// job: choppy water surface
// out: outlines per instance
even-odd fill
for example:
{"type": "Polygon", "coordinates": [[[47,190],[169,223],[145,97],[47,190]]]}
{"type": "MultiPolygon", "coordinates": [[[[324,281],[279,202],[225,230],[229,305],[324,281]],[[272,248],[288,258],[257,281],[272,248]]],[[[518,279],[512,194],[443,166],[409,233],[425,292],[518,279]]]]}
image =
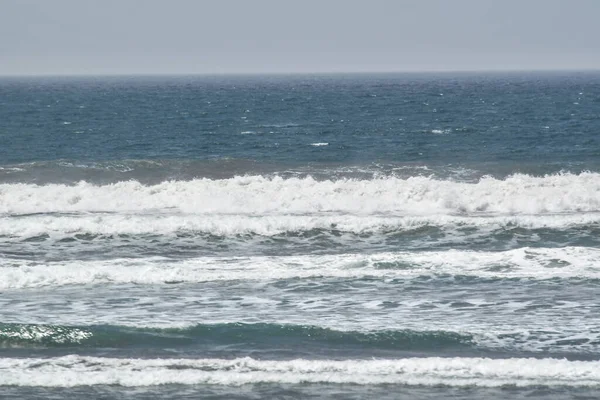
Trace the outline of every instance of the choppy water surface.
{"type": "Polygon", "coordinates": [[[600,124],[600,74],[575,72],[558,74],[332,76],[0,79],[0,389],[6,398],[296,398],[572,398],[597,398],[600,393],[600,124]]]}

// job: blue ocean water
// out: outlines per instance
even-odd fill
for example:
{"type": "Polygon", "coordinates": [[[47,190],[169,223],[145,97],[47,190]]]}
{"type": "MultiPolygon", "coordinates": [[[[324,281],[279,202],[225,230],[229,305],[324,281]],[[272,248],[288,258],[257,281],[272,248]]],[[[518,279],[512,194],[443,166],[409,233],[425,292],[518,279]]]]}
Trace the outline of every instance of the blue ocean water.
{"type": "Polygon", "coordinates": [[[130,77],[0,78],[0,394],[6,398],[407,398],[597,398],[600,393],[600,303],[597,298],[600,275],[600,73],[594,72],[529,73],[130,77]]]}

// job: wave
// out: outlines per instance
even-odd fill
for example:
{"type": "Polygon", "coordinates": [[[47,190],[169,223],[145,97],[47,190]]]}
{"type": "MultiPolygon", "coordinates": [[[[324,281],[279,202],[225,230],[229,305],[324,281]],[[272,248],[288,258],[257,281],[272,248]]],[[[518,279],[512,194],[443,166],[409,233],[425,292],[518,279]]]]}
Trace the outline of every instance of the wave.
{"type": "MultiPolygon", "coordinates": [[[[441,178],[453,177],[460,180],[475,179],[487,174],[476,169],[452,165],[427,165],[412,163],[378,163],[350,164],[330,162],[312,162],[306,166],[295,163],[277,163],[226,157],[206,160],[182,159],[135,159],[96,161],[57,160],[51,161],[40,161],[0,166],[0,183],[73,184],[83,181],[106,185],[107,184],[133,180],[148,185],[153,185],[166,181],[188,181],[201,178],[218,179],[226,179],[238,176],[258,175],[270,177],[299,178],[310,176],[317,180],[345,179],[371,179],[380,177],[391,176],[406,178],[412,176],[435,176],[441,178]]],[[[501,176],[506,176],[509,170],[496,167],[490,170],[493,174],[497,173],[501,176]]],[[[546,173],[559,171],[545,168],[546,173]]],[[[540,173],[539,168],[529,172],[540,173]]]]}
{"type": "Polygon", "coordinates": [[[343,350],[348,353],[358,349],[364,355],[370,351],[385,350],[388,355],[392,352],[407,352],[411,354],[437,354],[441,351],[479,354],[483,351],[491,351],[497,354],[516,351],[528,354],[558,354],[578,357],[584,354],[598,354],[598,334],[594,332],[552,332],[541,330],[516,330],[491,333],[479,326],[461,330],[415,329],[346,330],[314,325],[305,325],[289,323],[249,323],[232,322],[228,323],[200,324],[178,327],[149,327],[141,325],[63,325],[0,323],[0,348],[44,348],[91,349],[164,348],[173,349],[182,348],[188,354],[225,351],[230,354],[256,354],[264,349],[272,354],[275,348],[283,353],[292,350],[297,354],[326,355],[330,351],[343,350]],[[553,350],[547,350],[551,343],[553,350]]]}
{"type": "Polygon", "coordinates": [[[252,349],[282,346],[304,346],[311,344],[322,347],[343,346],[359,346],[363,349],[376,348],[419,351],[418,350],[467,347],[472,344],[470,335],[446,331],[389,330],[370,332],[342,331],[313,326],[258,323],[258,324],[229,323],[217,324],[203,324],[185,328],[147,328],[104,325],[92,326],[73,326],[0,323],[0,347],[109,347],[114,348],[132,346],[166,347],[170,348],[179,346],[206,345],[211,347],[226,346],[231,350],[233,345],[246,345],[251,343],[252,349]]]}
{"type": "Polygon", "coordinates": [[[60,387],[99,385],[146,386],[173,384],[193,385],[206,384],[236,386],[261,383],[285,384],[314,383],[366,385],[381,384],[392,384],[418,386],[478,387],[529,386],[562,387],[600,387],[600,361],[570,361],[563,359],[531,359],[521,358],[499,359],[475,358],[419,358],[360,360],[316,360],[298,359],[281,361],[246,358],[226,359],[139,359],[91,357],[70,355],[56,358],[0,358],[0,385],[60,387]]]}
{"type": "Polygon", "coordinates": [[[439,277],[468,276],[483,278],[544,280],[562,278],[600,279],[600,249],[587,247],[543,248],[526,248],[503,251],[478,251],[458,250],[415,252],[392,252],[368,254],[228,257],[205,257],[186,259],[172,259],[164,257],[130,258],[103,260],[84,260],[44,262],[5,258],[0,258],[0,289],[17,289],[50,286],[104,284],[147,284],[191,283],[217,281],[262,281],[301,278],[357,278],[374,277],[382,279],[407,279],[429,276],[439,277]]]}
{"type": "Polygon", "coordinates": [[[85,181],[107,184],[122,181],[135,180],[149,184],[154,184],[169,180],[189,180],[201,177],[220,179],[251,173],[258,174],[273,174],[278,169],[274,165],[247,159],[222,158],[205,160],[153,159],[135,159],[96,161],[57,160],[33,162],[0,166],[0,182],[12,183],[28,182],[45,184],[50,183],[59,183],[70,184],[85,181]]]}
{"type": "Polygon", "coordinates": [[[82,214],[39,214],[0,218],[0,239],[7,240],[35,239],[40,241],[47,238],[57,240],[77,238],[82,235],[92,239],[96,236],[115,237],[121,235],[142,236],[153,236],[192,237],[209,235],[219,237],[251,236],[255,235],[267,237],[279,236],[302,238],[318,237],[322,235],[339,237],[343,235],[390,236],[423,232],[427,234],[430,229],[449,236],[487,235],[521,229],[537,230],[596,229],[600,226],[600,213],[539,215],[487,216],[462,216],[442,215],[401,217],[368,215],[369,216],[316,214],[310,215],[259,215],[255,216],[215,214],[204,215],[159,213],[151,214],[129,214],[86,213],[82,214]]]}
{"type": "Polygon", "coordinates": [[[529,214],[591,212],[600,212],[600,173],[584,172],[579,174],[566,173],[539,177],[520,174],[511,175],[505,179],[484,177],[473,183],[434,179],[430,177],[417,176],[404,179],[393,177],[366,180],[348,179],[318,181],[311,177],[286,179],[279,177],[249,176],[217,180],[209,179],[197,179],[189,181],[168,181],[153,185],[145,185],[136,181],[131,181],[102,185],[81,182],[75,185],[50,184],[46,185],[22,184],[0,184],[0,212],[8,215],[42,213],[85,212],[106,212],[110,213],[133,212],[153,213],[167,211],[189,214],[266,216],[271,215],[301,215],[319,213],[362,215],[407,216],[469,214],[529,214]]]}

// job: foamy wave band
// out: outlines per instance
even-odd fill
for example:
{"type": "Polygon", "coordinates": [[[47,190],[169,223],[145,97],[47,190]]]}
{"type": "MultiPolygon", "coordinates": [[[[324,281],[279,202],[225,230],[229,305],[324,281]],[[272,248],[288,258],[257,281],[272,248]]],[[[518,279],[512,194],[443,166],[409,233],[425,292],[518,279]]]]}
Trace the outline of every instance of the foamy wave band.
{"type": "Polygon", "coordinates": [[[369,215],[377,213],[411,215],[461,213],[481,213],[526,214],[600,211],[600,173],[585,172],[580,174],[569,173],[539,177],[517,174],[503,180],[485,177],[474,183],[459,182],[422,177],[398,178],[392,177],[368,180],[347,179],[318,181],[311,178],[269,178],[261,176],[238,177],[220,180],[200,179],[189,181],[169,181],[154,185],[146,185],[133,181],[100,186],[82,182],[74,186],[54,184],[41,186],[28,184],[0,184],[0,213],[13,214],[56,212],[133,212],[167,210],[195,214],[244,214],[255,215],[276,214],[335,213],[369,215]]]}
{"type": "Polygon", "coordinates": [[[600,213],[539,215],[491,216],[458,216],[440,215],[395,217],[391,216],[317,215],[270,215],[258,216],[236,215],[209,215],[159,214],[91,214],[69,215],[33,215],[24,217],[0,218],[0,236],[5,236],[1,240],[15,240],[46,235],[48,239],[61,239],[81,234],[112,236],[117,235],[209,235],[222,236],[251,235],[272,236],[307,232],[320,233],[381,234],[385,235],[412,231],[430,227],[443,230],[449,234],[461,234],[461,230],[473,228],[485,234],[492,233],[496,230],[512,229],[516,227],[527,229],[568,229],[600,224],[600,213]]]}
{"type": "Polygon", "coordinates": [[[40,263],[24,260],[0,259],[0,289],[13,289],[52,286],[99,284],[146,284],[189,283],[236,280],[276,280],[298,278],[350,278],[377,277],[383,279],[409,279],[424,276],[471,276],[485,278],[525,278],[540,280],[558,278],[573,278],[600,279],[600,249],[585,247],[568,247],[564,248],[523,248],[498,252],[484,252],[453,250],[430,252],[408,252],[369,254],[233,257],[209,257],[180,260],[157,257],[138,259],[119,259],[96,261],[67,261],[40,263]]]}
{"type": "Polygon", "coordinates": [[[293,384],[308,383],[353,384],[365,385],[382,384],[494,387],[505,386],[537,386],[563,387],[600,386],[600,361],[570,361],[562,359],[533,359],[437,358],[416,358],[381,360],[312,360],[298,359],[286,361],[271,361],[242,358],[229,360],[221,359],[139,359],[87,357],[72,355],[58,358],[0,358],[0,385],[56,387],[65,387],[97,385],[146,386],[170,384],[210,384],[234,386],[259,383],[293,384]]]}

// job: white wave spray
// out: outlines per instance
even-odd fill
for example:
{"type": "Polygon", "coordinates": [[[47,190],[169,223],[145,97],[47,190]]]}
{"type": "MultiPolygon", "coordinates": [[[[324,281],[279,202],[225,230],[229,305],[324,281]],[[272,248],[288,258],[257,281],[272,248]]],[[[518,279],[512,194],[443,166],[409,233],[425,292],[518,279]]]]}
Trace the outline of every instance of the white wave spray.
{"type": "Polygon", "coordinates": [[[73,186],[54,184],[41,186],[29,184],[0,184],[0,213],[17,214],[60,212],[150,212],[165,210],[196,214],[247,214],[251,215],[327,213],[419,215],[469,213],[527,214],[600,211],[600,174],[587,172],[579,174],[566,173],[541,177],[517,174],[501,180],[485,176],[475,183],[419,177],[403,179],[392,177],[368,180],[347,179],[318,181],[311,178],[270,178],[259,176],[236,177],[222,180],[200,179],[189,181],[169,181],[154,185],[146,185],[133,181],[100,186],[84,182],[73,186]]]}
{"type": "Polygon", "coordinates": [[[327,383],[368,385],[383,384],[496,387],[508,385],[522,387],[531,386],[600,387],[600,361],[572,361],[553,359],[533,359],[437,358],[416,358],[381,360],[312,360],[298,359],[283,361],[255,360],[250,358],[225,359],[127,359],[88,357],[72,355],[58,358],[0,358],[0,385],[63,387],[94,385],[146,386],[170,384],[210,384],[236,386],[259,383],[327,383]]]}
{"type": "Polygon", "coordinates": [[[297,278],[350,278],[377,277],[383,279],[407,279],[423,276],[470,276],[486,278],[527,278],[539,280],[558,278],[600,278],[600,249],[585,247],[567,247],[563,248],[522,248],[498,252],[453,250],[424,252],[393,252],[370,254],[230,257],[206,257],[187,259],[171,259],[164,257],[155,257],[132,259],[88,260],[47,262],[43,263],[16,259],[0,259],[0,289],[11,289],[53,286],[99,284],[159,284],[177,282],[186,283],[237,280],[250,281],[264,281],[297,278]]]}

